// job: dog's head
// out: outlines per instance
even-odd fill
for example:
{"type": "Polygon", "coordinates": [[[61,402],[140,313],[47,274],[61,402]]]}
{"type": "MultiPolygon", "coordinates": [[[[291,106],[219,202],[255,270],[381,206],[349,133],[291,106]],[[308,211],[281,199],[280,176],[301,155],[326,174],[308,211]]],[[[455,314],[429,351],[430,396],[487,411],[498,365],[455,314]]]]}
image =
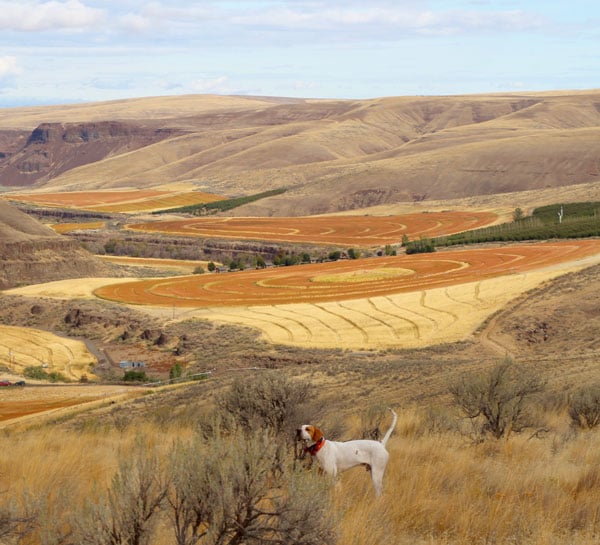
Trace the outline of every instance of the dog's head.
{"type": "Polygon", "coordinates": [[[323,433],[319,429],[314,426],[310,425],[303,425],[297,429],[296,434],[298,440],[307,441],[305,442],[311,441],[316,443],[323,437],[323,433]]]}

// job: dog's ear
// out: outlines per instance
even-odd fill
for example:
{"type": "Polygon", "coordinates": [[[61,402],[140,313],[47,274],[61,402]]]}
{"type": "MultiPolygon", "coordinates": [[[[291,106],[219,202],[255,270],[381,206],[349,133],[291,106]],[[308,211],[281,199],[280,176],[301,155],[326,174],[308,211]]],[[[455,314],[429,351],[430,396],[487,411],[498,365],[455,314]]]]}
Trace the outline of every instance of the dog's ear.
{"type": "Polygon", "coordinates": [[[312,439],[316,442],[323,438],[323,434],[319,428],[313,427],[312,428],[312,439]]]}

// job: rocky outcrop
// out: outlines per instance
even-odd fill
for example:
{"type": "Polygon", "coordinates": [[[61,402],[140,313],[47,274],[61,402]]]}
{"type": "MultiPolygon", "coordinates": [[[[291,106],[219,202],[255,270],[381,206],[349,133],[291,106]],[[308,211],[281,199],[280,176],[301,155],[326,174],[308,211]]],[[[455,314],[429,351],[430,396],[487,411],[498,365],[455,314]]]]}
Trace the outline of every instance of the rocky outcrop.
{"type": "Polygon", "coordinates": [[[157,129],[116,121],[73,123],[68,124],[56,123],[43,123],[36,128],[25,138],[24,134],[13,131],[0,134],[0,186],[31,186],[51,179],[64,172],[83,165],[101,160],[110,155],[132,151],[159,141],[179,133],[180,131],[162,128],[157,129]]]}
{"type": "Polygon", "coordinates": [[[50,229],[4,202],[0,201],[0,289],[6,289],[17,286],[71,278],[81,278],[114,274],[109,266],[83,249],[78,242],[56,234],[50,229]]]}
{"type": "Polygon", "coordinates": [[[60,238],[55,240],[50,239],[0,244],[0,290],[18,286],[60,280],[68,278],[78,278],[98,276],[103,274],[110,275],[108,267],[80,248],[75,241],[60,238]]]}

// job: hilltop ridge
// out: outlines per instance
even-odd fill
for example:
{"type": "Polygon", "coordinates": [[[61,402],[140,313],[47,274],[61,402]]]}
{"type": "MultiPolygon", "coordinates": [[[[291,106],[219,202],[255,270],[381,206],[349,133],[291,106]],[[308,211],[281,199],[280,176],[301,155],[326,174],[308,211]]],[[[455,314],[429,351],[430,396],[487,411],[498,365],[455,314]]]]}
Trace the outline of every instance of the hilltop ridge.
{"type": "Polygon", "coordinates": [[[230,196],[241,196],[287,186],[287,193],[239,208],[235,215],[304,215],[335,212],[397,202],[417,202],[553,188],[599,181],[600,90],[574,92],[497,94],[432,97],[393,97],[364,100],[309,100],[262,97],[222,97],[205,95],[140,99],[93,104],[2,110],[0,116],[0,185],[15,188],[28,184],[30,189],[60,191],[129,188],[186,188],[230,196]],[[127,124],[127,141],[110,145],[108,135],[94,141],[94,146],[80,142],[76,145],[87,152],[74,154],[73,144],[63,137],[47,143],[37,142],[37,153],[47,157],[49,164],[35,174],[20,172],[16,165],[32,165],[23,159],[27,141],[44,123],[81,124],[92,123],[127,124]]]}

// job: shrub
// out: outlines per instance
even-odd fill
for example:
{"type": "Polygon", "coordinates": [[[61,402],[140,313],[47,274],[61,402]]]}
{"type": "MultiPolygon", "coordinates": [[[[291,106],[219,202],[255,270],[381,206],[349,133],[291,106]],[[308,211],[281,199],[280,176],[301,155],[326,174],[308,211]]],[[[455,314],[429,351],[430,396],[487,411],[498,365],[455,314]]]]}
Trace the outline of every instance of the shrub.
{"type": "Polygon", "coordinates": [[[169,374],[170,379],[174,379],[179,378],[182,376],[183,369],[180,363],[175,363],[171,368],[169,374]]]}
{"type": "Polygon", "coordinates": [[[569,401],[569,415],[573,424],[582,429],[591,429],[597,427],[600,423],[600,384],[595,384],[582,387],[573,394],[569,401]]]}
{"type": "Polygon", "coordinates": [[[498,439],[504,436],[508,436],[512,431],[517,432],[533,425],[529,403],[533,395],[541,392],[544,388],[544,383],[540,378],[525,369],[518,367],[510,360],[506,360],[494,366],[487,372],[476,373],[465,377],[450,388],[455,403],[476,427],[476,432],[481,436],[489,434],[498,439]]]}
{"type": "Polygon", "coordinates": [[[127,382],[144,382],[149,381],[145,371],[129,370],[124,372],[123,380],[127,382]]]}
{"type": "Polygon", "coordinates": [[[144,545],[150,543],[161,507],[168,491],[168,480],[162,472],[157,455],[149,446],[140,442],[133,454],[129,453],[121,460],[118,471],[114,476],[108,492],[93,499],[88,499],[83,510],[74,522],[76,540],[72,543],[85,543],[91,545],[113,544],[118,545],[144,545]]]}
{"type": "Polygon", "coordinates": [[[35,380],[45,380],[51,382],[68,382],[68,379],[61,373],[54,371],[46,372],[42,366],[31,366],[25,368],[23,372],[23,376],[35,380]]]}
{"type": "Polygon", "coordinates": [[[310,398],[311,386],[308,382],[292,380],[274,371],[268,371],[249,379],[245,377],[236,379],[230,388],[218,398],[217,403],[221,410],[230,415],[245,429],[269,429],[278,434],[287,434],[292,432],[300,421],[304,407],[310,398]]]}
{"type": "Polygon", "coordinates": [[[168,515],[177,545],[190,545],[194,543],[220,543],[224,545],[251,543],[277,543],[295,545],[317,545],[335,542],[327,481],[309,473],[294,472],[282,443],[270,433],[258,433],[250,434],[216,435],[210,439],[196,438],[186,443],[178,443],[173,450],[169,466],[172,477],[172,484],[168,498],[168,515]]]}

